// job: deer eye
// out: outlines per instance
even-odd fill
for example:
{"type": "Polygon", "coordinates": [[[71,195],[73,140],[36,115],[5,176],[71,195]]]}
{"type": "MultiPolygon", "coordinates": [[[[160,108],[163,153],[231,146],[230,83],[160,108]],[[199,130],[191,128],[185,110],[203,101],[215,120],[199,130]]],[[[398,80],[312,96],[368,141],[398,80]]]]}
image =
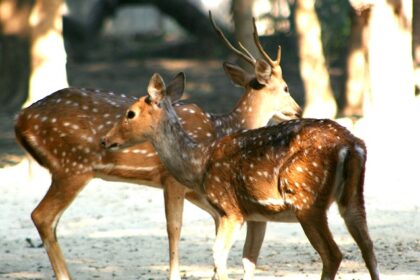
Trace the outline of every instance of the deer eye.
{"type": "Polygon", "coordinates": [[[136,115],[135,112],[130,110],[131,111],[128,111],[126,116],[128,120],[129,119],[133,119],[135,116],[136,115]]]}
{"type": "Polygon", "coordinates": [[[286,93],[289,92],[288,86],[286,86],[285,85],[284,90],[286,93]]]}

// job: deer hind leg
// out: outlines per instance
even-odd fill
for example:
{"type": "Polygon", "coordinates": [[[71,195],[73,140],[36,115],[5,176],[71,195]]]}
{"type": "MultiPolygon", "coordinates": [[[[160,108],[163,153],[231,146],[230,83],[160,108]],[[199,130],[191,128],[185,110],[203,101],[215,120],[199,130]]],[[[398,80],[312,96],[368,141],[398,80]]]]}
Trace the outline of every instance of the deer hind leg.
{"type": "Polygon", "coordinates": [[[353,157],[347,162],[346,169],[347,177],[344,183],[343,194],[341,198],[337,202],[340,213],[344,220],[348,230],[356,242],[362,253],[363,258],[371,276],[371,279],[376,280],[380,279],[376,257],[374,252],[373,243],[368,232],[365,207],[364,204],[363,192],[364,176],[361,159],[357,157],[353,157]]]}
{"type": "Polygon", "coordinates": [[[45,196],[31,214],[32,219],[38,231],[44,247],[46,250],[57,280],[64,280],[71,279],[70,273],[67,268],[63,254],[57,240],[56,231],[58,222],[62,214],[91,178],[92,176],[89,174],[81,175],[72,177],[58,178],[53,176],[51,185],[45,196]]]}
{"type": "Polygon", "coordinates": [[[318,210],[315,212],[298,213],[297,217],[307,237],[312,245],[321,257],[323,265],[321,280],[333,280],[336,274],[342,259],[342,255],[338,247],[333,238],[328,226],[326,212],[322,210],[318,210]]]}
{"type": "Polygon", "coordinates": [[[244,275],[243,280],[249,280],[253,279],[256,265],[257,261],[262,245],[265,235],[266,228],[267,222],[261,222],[247,221],[247,232],[244,246],[243,251],[243,259],[242,259],[244,271],[244,275]]]}
{"type": "Polygon", "coordinates": [[[164,186],[165,212],[166,217],[168,240],[169,240],[170,262],[170,280],[180,280],[181,278],[179,268],[179,243],[182,225],[183,212],[185,189],[185,187],[172,178],[169,179],[164,182],[164,186]]]}
{"type": "Polygon", "coordinates": [[[227,260],[229,252],[233,244],[239,235],[243,220],[233,216],[222,216],[220,218],[219,227],[218,225],[216,240],[213,249],[213,256],[215,265],[214,270],[213,280],[224,280],[228,279],[227,266],[227,260]]]}
{"type": "Polygon", "coordinates": [[[340,212],[350,233],[360,249],[362,253],[363,258],[369,271],[372,280],[379,280],[379,272],[375,255],[373,247],[373,243],[369,235],[368,230],[366,219],[366,215],[363,206],[356,202],[351,202],[347,207],[339,206],[340,212]]]}

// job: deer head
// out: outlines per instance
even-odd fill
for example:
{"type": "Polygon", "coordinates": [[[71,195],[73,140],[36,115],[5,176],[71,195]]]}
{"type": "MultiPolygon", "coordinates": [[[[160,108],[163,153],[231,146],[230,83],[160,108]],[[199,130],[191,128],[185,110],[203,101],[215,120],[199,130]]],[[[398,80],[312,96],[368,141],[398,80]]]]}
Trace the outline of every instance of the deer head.
{"type": "MultiPolygon", "coordinates": [[[[252,66],[254,72],[250,73],[239,66],[225,62],[223,66],[226,73],[235,85],[245,88],[246,92],[242,99],[247,99],[251,104],[240,110],[246,110],[251,107],[256,108],[262,108],[266,112],[272,112],[272,117],[282,120],[288,120],[302,117],[302,110],[291,96],[286,82],[283,78],[280,64],[281,58],[281,46],[278,47],[276,59],[272,60],[268,54],[264,50],[260,42],[254,17],[253,22],[253,31],[254,41],[259,51],[262,58],[257,60],[239,41],[239,49],[235,48],[229,41],[214,21],[211,12],[209,12],[209,18],[214,29],[218,35],[225,44],[229,50],[252,66]]],[[[267,124],[268,118],[264,124],[256,125],[258,127],[267,124]]]]}
{"type": "Polygon", "coordinates": [[[141,97],[128,108],[125,114],[101,140],[103,146],[107,148],[119,148],[141,143],[147,141],[156,128],[166,102],[175,102],[180,99],[183,93],[185,84],[185,75],[181,71],[166,87],[162,77],[156,73],[151,77],[147,90],[147,96],[141,97]]]}

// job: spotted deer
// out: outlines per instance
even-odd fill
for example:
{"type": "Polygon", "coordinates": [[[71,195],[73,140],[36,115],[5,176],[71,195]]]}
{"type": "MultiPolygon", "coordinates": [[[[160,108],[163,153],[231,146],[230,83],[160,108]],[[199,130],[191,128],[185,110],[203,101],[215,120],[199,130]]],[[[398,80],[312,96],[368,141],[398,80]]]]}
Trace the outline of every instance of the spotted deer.
{"type": "MultiPolygon", "coordinates": [[[[15,125],[16,138],[23,148],[40,164],[50,171],[52,179],[51,185],[45,196],[32,213],[32,219],[40,235],[57,279],[62,280],[71,278],[56,235],[56,230],[60,217],[89,181],[95,177],[113,181],[126,181],[164,189],[164,194],[170,257],[170,279],[180,279],[178,247],[182,222],[183,198],[187,199],[210,213],[217,223],[218,214],[202,195],[178,183],[165,169],[152,146],[148,143],[140,144],[117,151],[104,149],[100,144],[100,139],[125,112],[134,99],[125,95],[94,89],[67,88],[54,93],[20,112],[15,125]]],[[[255,67],[255,73],[248,73],[236,65],[225,63],[223,68],[233,82],[245,89],[244,94],[230,113],[220,115],[206,114],[197,105],[177,102],[175,109],[183,126],[191,137],[199,141],[205,141],[244,129],[262,127],[273,117],[285,120],[300,117],[301,110],[289,93],[280,68],[280,49],[275,62],[271,60],[260,45],[256,28],[254,33],[256,43],[266,59],[257,61],[246,49],[238,50],[229,43],[212,20],[213,26],[232,51],[255,67]],[[267,86],[263,87],[254,80],[263,74],[267,80],[267,86]]],[[[248,225],[247,241],[244,251],[244,264],[255,266],[265,229],[265,223],[251,221],[248,225]]]]}
{"type": "MultiPolygon", "coordinates": [[[[133,103],[128,109],[125,115],[107,134],[103,141],[107,148],[120,148],[130,145],[147,141],[153,145],[165,167],[184,185],[204,194],[220,216],[215,244],[213,248],[215,271],[213,279],[228,279],[226,263],[229,251],[244,221],[254,221],[299,222],[311,244],[321,257],[323,265],[321,280],[334,279],[343,255],[334,241],[327,222],[327,209],[335,201],[348,229],[360,249],[372,279],[379,280],[379,275],[372,242],[368,232],[363,193],[366,152],[365,143],[336,122],[325,119],[300,119],[283,122],[277,125],[246,131],[240,131],[215,140],[199,141],[191,137],[183,128],[172,105],[182,94],[182,90],[174,91],[173,87],[166,89],[163,79],[156,73],[149,82],[148,95],[133,103]]],[[[182,89],[184,81],[184,76],[181,72],[174,80],[182,89]]],[[[249,280],[252,275],[245,275],[249,280]]]]}

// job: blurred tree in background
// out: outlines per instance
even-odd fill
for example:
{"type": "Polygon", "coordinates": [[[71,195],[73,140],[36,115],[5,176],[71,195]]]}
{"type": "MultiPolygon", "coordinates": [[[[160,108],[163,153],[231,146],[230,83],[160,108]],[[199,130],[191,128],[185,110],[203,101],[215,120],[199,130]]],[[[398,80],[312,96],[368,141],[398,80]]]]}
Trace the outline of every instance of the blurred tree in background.
{"type": "Polygon", "coordinates": [[[30,29],[28,19],[33,5],[33,1],[21,0],[22,1],[8,0],[2,0],[0,3],[0,104],[2,104],[2,109],[3,113],[16,111],[26,99],[29,86],[30,60],[29,50],[30,46],[30,29]]]}
{"type": "Polygon", "coordinates": [[[387,115],[394,110],[401,109],[406,110],[413,101],[414,93],[414,74],[412,52],[412,23],[413,1],[409,0],[396,0],[392,1],[384,0],[377,0],[371,8],[369,22],[368,26],[369,30],[369,35],[367,44],[367,50],[370,78],[370,96],[365,99],[369,103],[364,105],[368,110],[372,110],[376,113],[387,115]]]}
{"type": "MultiPolygon", "coordinates": [[[[256,58],[260,57],[259,52],[255,44],[253,37],[253,26],[252,22],[253,16],[253,9],[252,9],[254,2],[254,0],[232,0],[232,14],[234,25],[234,29],[235,37],[237,42],[241,42],[254,56],[256,58]]],[[[255,70],[251,68],[249,64],[241,60],[239,63],[244,69],[248,69],[252,74],[255,70]]]]}
{"type": "MultiPolygon", "coordinates": [[[[414,95],[413,53],[412,47],[413,37],[412,25],[413,11],[419,10],[418,5],[413,8],[413,0],[236,0],[232,0],[231,12],[235,35],[254,55],[258,56],[253,40],[251,17],[257,16],[259,32],[263,37],[264,48],[278,45],[278,34],[288,34],[281,39],[293,40],[297,43],[279,42],[292,48],[283,53],[283,57],[293,57],[294,51],[299,55],[295,63],[299,66],[305,100],[305,116],[335,117],[337,113],[358,117],[364,115],[369,108],[386,111],[397,105],[403,108],[414,95]]],[[[64,1],[28,0],[1,0],[0,8],[0,101],[8,112],[15,110],[29,97],[27,104],[67,84],[65,67],[66,57],[63,47],[61,19],[64,1]]],[[[215,49],[208,46],[219,43],[208,21],[207,14],[198,1],[180,0],[92,0],[91,10],[85,20],[80,20],[77,15],[65,18],[66,38],[70,43],[97,38],[107,17],[113,16],[117,8],[123,5],[153,5],[161,12],[171,17],[188,33],[187,37],[194,38],[206,48],[180,48],[187,54],[202,49],[209,53],[215,49]]],[[[414,35],[414,40],[420,36],[417,31],[414,35]]],[[[87,54],[83,48],[80,53],[87,54]]]]}
{"type": "Polygon", "coordinates": [[[337,107],[331,86],[329,74],[327,68],[321,36],[321,25],[315,9],[315,0],[296,0],[295,17],[295,24],[297,36],[300,62],[300,73],[304,84],[305,96],[304,117],[311,117],[334,118],[337,111],[337,107]]]}
{"type": "Polygon", "coordinates": [[[414,81],[413,55],[412,46],[414,39],[419,36],[418,31],[413,33],[412,26],[413,4],[420,1],[402,0],[375,0],[294,0],[290,2],[295,14],[290,31],[297,34],[300,70],[305,92],[305,116],[334,117],[336,109],[331,87],[335,90],[335,98],[340,106],[344,106],[341,114],[359,117],[370,111],[388,114],[397,108],[407,108],[413,99],[415,86],[414,81]],[[334,85],[331,78],[340,64],[344,66],[346,77],[344,85],[334,85]]]}
{"type": "Polygon", "coordinates": [[[0,99],[6,110],[13,111],[20,107],[22,103],[29,104],[56,90],[67,86],[66,65],[66,56],[62,34],[62,16],[64,1],[58,1],[38,0],[34,1],[24,0],[5,0],[0,3],[0,40],[1,47],[0,74],[0,99]]]}
{"type": "Polygon", "coordinates": [[[66,68],[66,54],[64,46],[64,42],[62,32],[62,17],[64,9],[64,0],[57,0],[53,1],[45,0],[36,0],[29,17],[30,33],[30,46],[31,68],[29,84],[29,90],[28,97],[24,105],[29,105],[33,102],[40,99],[53,92],[68,86],[66,68]]]}
{"type": "Polygon", "coordinates": [[[368,69],[367,52],[366,54],[367,46],[366,47],[367,42],[368,30],[367,25],[369,17],[369,12],[368,10],[357,12],[353,9],[351,11],[351,30],[350,37],[348,41],[348,49],[346,61],[346,68],[345,97],[345,107],[342,113],[346,116],[359,118],[363,115],[363,98],[369,94],[370,82],[368,69]]]}
{"type": "Polygon", "coordinates": [[[356,73],[348,81],[346,96],[350,103],[347,109],[351,112],[359,112],[362,106],[364,115],[370,112],[381,115],[388,115],[395,110],[404,108],[405,111],[411,104],[415,95],[414,70],[412,46],[413,40],[412,32],[413,0],[396,0],[392,1],[380,0],[375,1],[369,0],[349,0],[355,12],[352,38],[357,48],[353,49],[353,61],[349,66],[349,71],[356,73]],[[360,71],[358,77],[356,71],[360,71]],[[359,96],[364,95],[363,99],[359,96]]]}

